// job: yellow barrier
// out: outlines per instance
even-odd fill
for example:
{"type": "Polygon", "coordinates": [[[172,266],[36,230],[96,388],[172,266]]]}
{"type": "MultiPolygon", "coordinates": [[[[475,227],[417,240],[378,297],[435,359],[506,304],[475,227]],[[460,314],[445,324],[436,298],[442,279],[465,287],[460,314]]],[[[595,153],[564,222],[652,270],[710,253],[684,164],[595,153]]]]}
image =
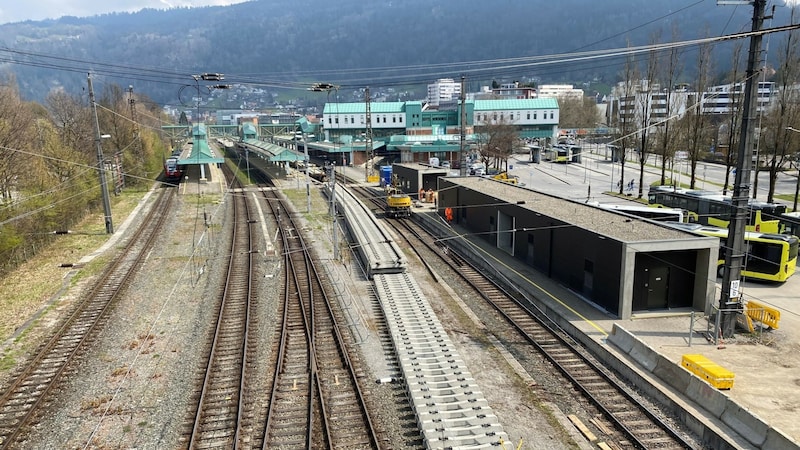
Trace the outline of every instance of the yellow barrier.
{"type": "Polygon", "coordinates": [[[687,354],[682,356],[681,366],[703,379],[716,388],[721,390],[726,389],[731,389],[733,386],[735,374],[711,361],[699,354],[687,354]]]}
{"type": "MultiPolygon", "coordinates": [[[[748,317],[761,323],[773,329],[777,330],[779,326],[780,316],[780,311],[776,309],[748,299],[745,309],[745,313],[748,317]]],[[[749,330],[752,332],[755,330],[749,330]]]]}

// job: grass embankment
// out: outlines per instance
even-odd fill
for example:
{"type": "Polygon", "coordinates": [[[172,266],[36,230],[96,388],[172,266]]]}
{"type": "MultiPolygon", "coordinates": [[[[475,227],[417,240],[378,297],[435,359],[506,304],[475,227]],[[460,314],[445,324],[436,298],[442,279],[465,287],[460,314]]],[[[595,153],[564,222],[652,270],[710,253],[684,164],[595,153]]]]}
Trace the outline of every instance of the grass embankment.
{"type": "MultiPolygon", "coordinates": [[[[0,361],[0,370],[6,370],[13,365],[16,353],[39,343],[26,341],[26,337],[32,325],[48,320],[48,313],[59,306],[59,300],[69,289],[82,279],[100,272],[107,261],[107,257],[101,256],[80,269],[69,267],[104,244],[110,235],[106,234],[104,216],[101,210],[87,217],[68,234],[62,235],[51,245],[43,249],[34,257],[0,280],[0,307],[4,313],[0,317],[0,342],[2,342],[2,355],[0,361]]],[[[121,224],[133,210],[145,194],[145,191],[125,191],[120,195],[112,198],[112,218],[115,224],[121,224]]]]}

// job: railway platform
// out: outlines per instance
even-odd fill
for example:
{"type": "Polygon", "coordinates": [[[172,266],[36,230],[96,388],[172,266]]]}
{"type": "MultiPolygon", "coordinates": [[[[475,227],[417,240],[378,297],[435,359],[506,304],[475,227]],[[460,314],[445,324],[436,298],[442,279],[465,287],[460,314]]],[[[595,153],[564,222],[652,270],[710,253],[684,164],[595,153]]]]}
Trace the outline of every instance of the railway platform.
{"type": "Polygon", "coordinates": [[[202,170],[200,165],[189,165],[179,186],[179,192],[181,195],[194,194],[220,194],[226,191],[225,178],[220,167],[213,163],[211,164],[204,164],[202,170]]]}

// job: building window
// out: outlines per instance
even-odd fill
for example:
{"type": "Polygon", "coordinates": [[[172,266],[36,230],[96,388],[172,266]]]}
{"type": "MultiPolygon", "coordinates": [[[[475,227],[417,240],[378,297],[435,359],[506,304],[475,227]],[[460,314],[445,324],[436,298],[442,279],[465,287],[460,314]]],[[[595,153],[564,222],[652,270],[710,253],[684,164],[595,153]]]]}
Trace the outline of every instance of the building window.
{"type": "Polygon", "coordinates": [[[527,114],[527,120],[530,120],[531,119],[531,115],[529,111],[527,114]]]}
{"type": "Polygon", "coordinates": [[[537,120],[537,113],[534,113],[533,115],[533,119],[536,120],[537,120]]]}
{"type": "Polygon", "coordinates": [[[552,112],[550,112],[550,118],[551,120],[554,119],[554,113],[552,112]]]}

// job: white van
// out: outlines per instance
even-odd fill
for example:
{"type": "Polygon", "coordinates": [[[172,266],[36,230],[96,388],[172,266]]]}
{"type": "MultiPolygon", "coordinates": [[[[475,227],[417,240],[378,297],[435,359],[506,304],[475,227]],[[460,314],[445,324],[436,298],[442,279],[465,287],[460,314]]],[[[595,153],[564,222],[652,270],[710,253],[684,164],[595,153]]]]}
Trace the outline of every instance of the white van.
{"type": "Polygon", "coordinates": [[[480,175],[478,176],[485,174],[486,170],[485,164],[483,163],[474,163],[469,165],[469,174],[472,175],[480,175]]]}

